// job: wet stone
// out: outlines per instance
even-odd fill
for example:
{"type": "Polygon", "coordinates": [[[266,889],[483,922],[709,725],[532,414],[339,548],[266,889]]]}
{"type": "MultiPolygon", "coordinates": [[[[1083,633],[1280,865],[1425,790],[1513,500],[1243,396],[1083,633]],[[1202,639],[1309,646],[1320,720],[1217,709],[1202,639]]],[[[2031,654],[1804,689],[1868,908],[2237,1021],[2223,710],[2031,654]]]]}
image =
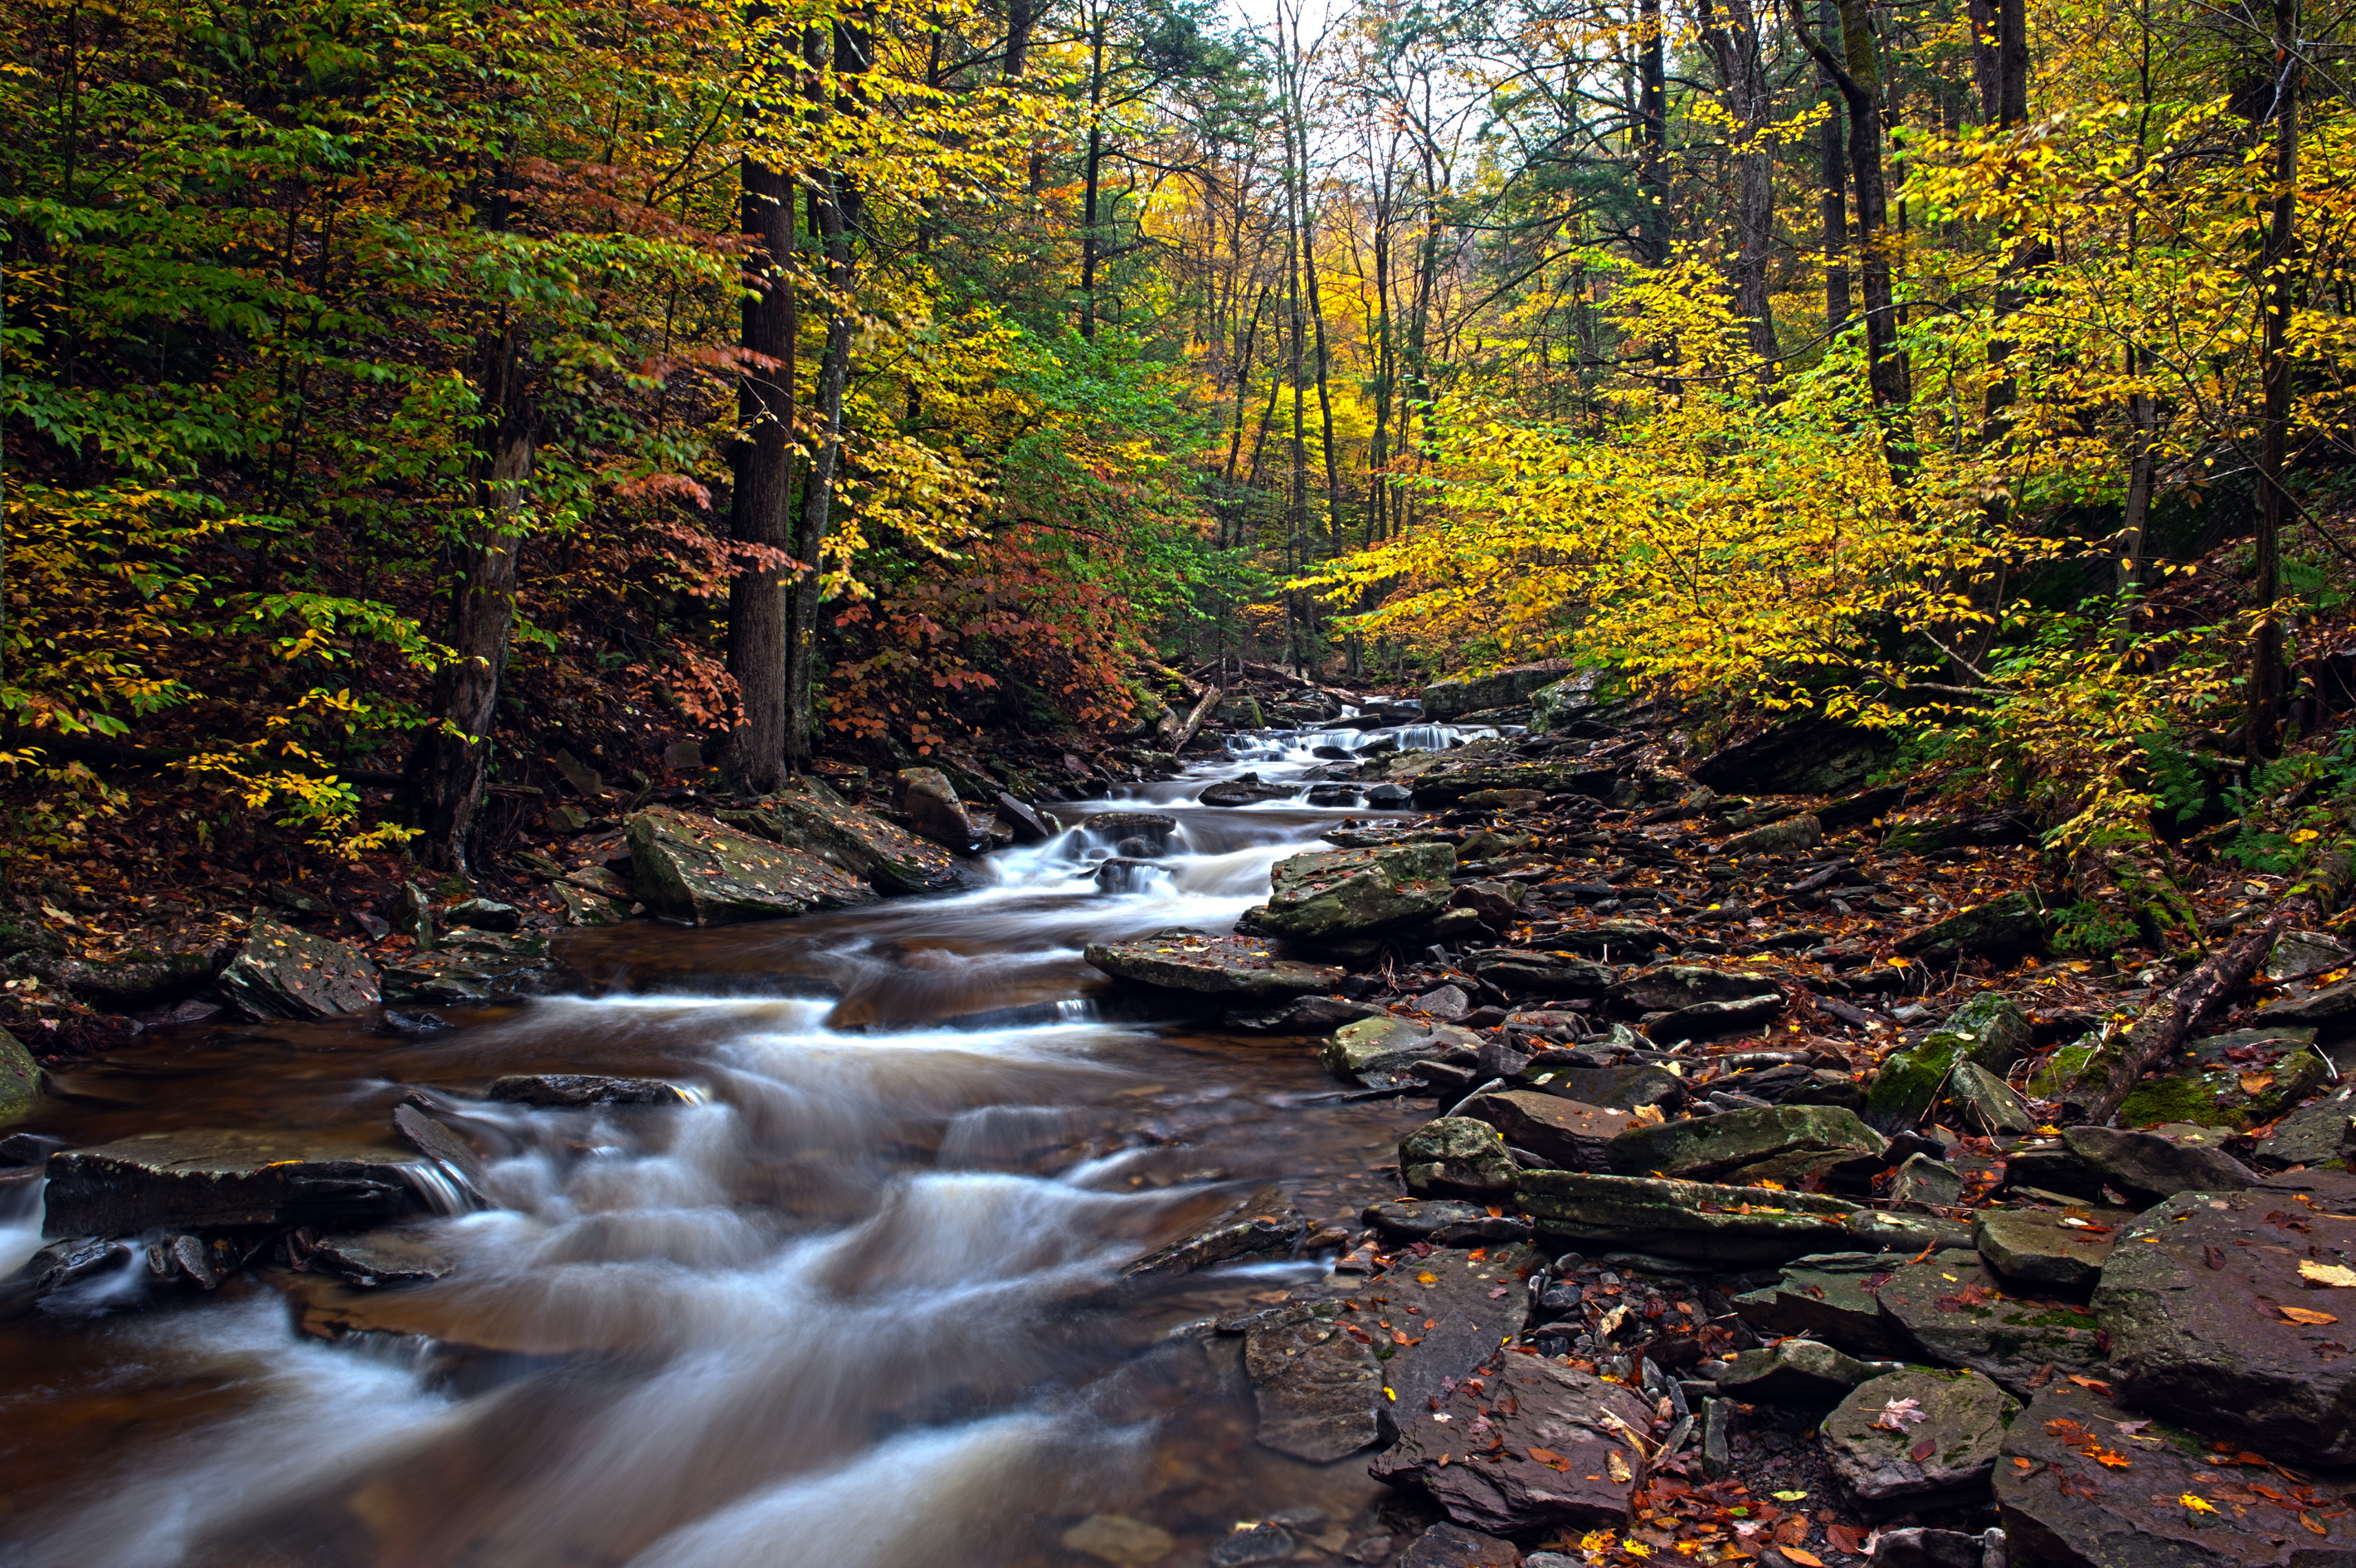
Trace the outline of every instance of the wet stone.
{"type": "Polygon", "coordinates": [[[1438,1194],[1496,1195],[1514,1188],[1517,1168],[1500,1133],[1486,1122],[1462,1116],[1439,1118],[1408,1133],[1399,1144],[1399,1172],[1409,1192],[1420,1196],[1438,1194]]]}
{"type": "Polygon", "coordinates": [[[1339,968],[1312,964],[1286,956],[1279,945],[1265,938],[1243,935],[1216,936],[1178,927],[1131,941],[1087,944],[1084,955],[1089,965],[1116,978],[1170,990],[1248,998],[1287,997],[1331,992],[1340,985],[1344,973],[1339,968]]]}
{"type": "Polygon", "coordinates": [[[2045,1211],[1989,1209],[1974,1216],[1973,1242],[1984,1260],[2009,1281],[2076,1292],[2092,1290],[2112,1250],[2113,1235],[2106,1227],[2045,1211]]]}
{"type": "Polygon", "coordinates": [[[1266,1447],[1315,1463],[1330,1463],[1377,1441],[1383,1380],[1371,1335],[1362,1328],[1354,1336],[1337,1318],[1317,1316],[1305,1307],[1294,1307],[1245,1332],[1244,1368],[1254,1388],[1257,1414],[1256,1439],[1266,1447]]]}
{"type": "Polygon", "coordinates": [[[1554,1527],[1623,1524],[1631,1512],[1633,1494],[1644,1477],[1651,1409],[1636,1391],[1563,1363],[1535,1357],[1506,1355],[1490,1370],[1419,1408],[1402,1400],[1397,1409],[1398,1439],[1368,1467],[1377,1480],[1420,1487],[1459,1526],[1501,1535],[1554,1527]]]}
{"type": "Polygon", "coordinates": [[[194,1129],[141,1134],[96,1147],[60,1151],[48,1157],[43,1234],[53,1236],[123,1236],[159,1229],[191,1230],[248,1226],[368,1227],[424,1210],[410,1173],[412,1162],[397,1155],[296,1133],[194,1129]]]}
{"type": "Polygon", "coordinates": [[[1176,1548],[1175,1539],[1160,1528],[1123,1514],[1094,1514],[1064,1531],[1058,1540],[1066,1549],[1121,1568],[1152,1568],[1176,1548]]]}
{"type": "Polygon", "coordinates": [[[2092,1391],[2059,1379],[2043,1389],[2008,1427],[1993,1483],[1999,1512],[2015,1563],[2087,1568],[2341,1568],[2356,1560],[2356,1515],[2341,1500],[2346,1477],[2292,1481],[2272,1467],[2210,1463],[2206,1436],[2106,1401],[2092,1391]]]}
{"type": "Polygon", "coordinates": [[[626,826],[637,896],[654,910],[701,926],[795,916],[815,909],[844,908],[873,901],[876,895],[865,883],[813,854],[768,842],[707,819],[657,806],[633,816],[626,826]]]}
{"type": "Polygon", "coordinates": [[[2092,1314],[2067,1304],[2008,1296],[1999,1279],[1971,1251],[1949,1250],[1900,1270],[1875,1292],[1884,1315],[1930,1361],[1980,1371],[2015,1395],[2025,1397],[2049,1363],[2061,1372],[2106,1377],[2097,1320],[2092,1314]]]}
{"type": "Polygon", "coordinates": [[[1789,1337],[1772,1347],[1738,1352],[1717,1382],[1720,1391],[1746,1402],[1822,1405],[1840,1399],[1850,1391],[1886,1369],[1885,1366],[1857,1359],[1824,1343],[1789,1337]]]}
{"type": "Polygon", "coordinates": [[[1848,1110],[1822,1106],[1784,1106],[1736,1112],[1632,1128],[1615,1138],[1609,1155],[1612,1168],[1624,1175],[1653,1175],[1688,1179],[1710,1179],[1779,1155],[1815,1152],[1877,1157],[1888,1144],[1848,1110]]]}
{"type": "Polygon", "coordinates": [[[2008,1426],[2019,1412],[2020,1403],[1977,1372],[1910,1368],[1862,1382],[1824,1420],[1820,1431],[1830,1466],[1850,1497],[1868,1518],[1884,1518],[1894,1513],[1971,1506],[1989,1500],[1994,1470],[2008,1426]]]}
{"type": "Polygon", "coordinates": [[[1134,1278],[1186,1273],[1244,1257],[1287,1257],[1297,1253],[1313,1228],[1309,1219],[1290,1211],[1253,1215],[1230,1220],[1153,1251],[1122,1269],[1123,1277],[1134,1278]]]}
{"type": "Polygon", "coordinates": [[[1290,1530],[1277,1523],[1263,1523],[1232,1532],[1214,1546],[1208,1559],[1211,1568],[1249,1568],[1287,1561],[1295,1554],[1300,1543],[1290,1530]]]}
{"type": "Polygon", "coordinates": [[[331,1234],[319,1237],[311,1246],[310,1267],[335,1273],[359,1286],[388,1286],[426,1283],[444,1277],[457,1268],[457,1257],[427,1229],[399,1226],[353,1234],[331,1234]]]}
{"type": "Polygon", "coordinates": [[[1431,1526],[1410,1545],[1399,1563],[1399,1568],[1514,1568],[1527,1562],[1510,1541],[1444,1522],[1431,1526]]]}
{"type": "Polygon", "coordinates": [[[1841,1200],[1811,1194],[1676,1180],[1541,1170],[1522,1172],[1515,1185],[1515,1202],[1533,1217],[1537,1234],[1586,1251],[1595,1243],[1612,1243],[1675,1258],[1704,1259],[1732,1268],[1785,1262],[1799,1256],[1853,1249],[1847,1223],[1855,1207],[1841,1200]]]}
{"type": "Polygon", "coordinates": [[[1607,1172],[1611,1142],[1633,1125],[1633,1113],[1584,1104],[1555,1095],[1528,1091],[1501,1091],[1483,1094],[1463,1106],[1460,1114],[1492,1124],[1510,1146],[1528,1150],[1561,1170],[1607,1172]]]}
{"type": "Polygon", "coordinates": [[[1364,1223],[1394,1238],[1409,1241],[1431,1240],[1451,1246],[1497,1240],[1526,1240],[1531,1227],[1526,1217],[1489,1213],[1487,1207],[1460,1201],[1408,1198],[1369,1205],[1362,1215],[1364,1223]]]}
{"type": "Polygon", "coordinates": [[[953,784],[940,769],[928,768],[903,768],[896,776],[899,807],[916,833],[947,848],[963,853],[975,845],[978,836],[953,784]]]}
{"type": "Polygon", "coordinates": [[[659,1079],[582,1074],[529,1074],[505,1076],[494,1080],[486,1093],[488,1100],[546,1107],[573,1107],[596,1105],[676,1105],[689,1103],[689,1097],[674,1085],[659,1079]]]}
{"type": "Polygon", "coordinates": [[[2356,1277],[2356,1180],[2338,1176],[2315,1194],[2276,1188],[2222,1194],[2187,1192],[2169,1198],[2122,1228],[2094,1297],[2094,1310],[2109,1337],[2121,1397],[2158,1416],[2188,1422],[2292,1464],[2356,1465],[2356,1359],[2346,1347],[2356,1327],[2356,1291],[2335,1282],[2356,1277]]]}
{"type": "Polygon", "coordinates": [[[1114,811],[1092,814],[1083,825],[1088,837],[1109,844],[1115,854],[1140,858],[1157,858],[1166,854],[1177,829],[1176,818],[1159,813],[1114,811]]]}
{"type": "Polygon", "coordinates": [[[1730,1298],[1732,1306],[1746,1323],[1765,1335],[1802,1335],[1862,1359],[1886,1359],[1912,1348],[1882,1313],[1874,1289],[1911,1261],[1908,1252],[1834,1252],[1801,1259],[1784,1267],[1777,1283],[1730,1298]]]}
{"type": "Polygon", "coordinates": [[[381,1000],[377,971],[358,950],[345,943],[312,936],[257,910],[251,920],[248,937],[216,980],[220,990],[241,1014],[252,1019],[316,1019],[368,1011],[381,1000]]]}
{"type": "MultiPolygon", "coordinates": [[[[763,839],[820,858],[884,894],[914,894],[948,890],[966,885],[969,877],[949,848],[844,801],[826,786],[810,781],[802,788],[761,800],[745,810],[719,812],[719,820],[763,839]]],[[[1008,823],[1018,842],[1042,842],[1050,835],[1034,814],[1014,802],[1023,816],[1010,816],[1002,795],[999,820],[1008,823]]]]}

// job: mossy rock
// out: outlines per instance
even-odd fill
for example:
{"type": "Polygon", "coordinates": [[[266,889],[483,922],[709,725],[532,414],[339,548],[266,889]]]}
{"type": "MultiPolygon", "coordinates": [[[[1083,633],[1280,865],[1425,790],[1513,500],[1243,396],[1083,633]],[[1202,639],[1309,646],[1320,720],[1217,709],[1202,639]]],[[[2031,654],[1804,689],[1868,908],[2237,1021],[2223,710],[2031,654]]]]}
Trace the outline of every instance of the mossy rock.
{"type": "Polygon", "coordinates": [[[2027,1015],[2012,998],[1998,993],[1983,993],[1958,1008],[1942,1026],[1913,1046],[1897,1051],[1885,1060],[1866,1096],[1865,1121],[1886,1133],[1914,1124],[1931,1109],[1957,1063],[1968,1060],[2000,1077],[2029,1044],[2031,1031],[2027,1015]]]}
{"type": "Polygon", "coordinates": [[[2241,1128],[2267,1122],[2316,1092],[2333,1078],[2329,1065],[2313,1049],[2302,1049],[2281,1057],[2269,1070],[2247,1072],[2224,1065],[2179,1073],[2146,1077],[2123,1101],[2115,1122],[2122,1127],[2144,1127],[2180,1122],[2217,1128],[2241,1128]]]}

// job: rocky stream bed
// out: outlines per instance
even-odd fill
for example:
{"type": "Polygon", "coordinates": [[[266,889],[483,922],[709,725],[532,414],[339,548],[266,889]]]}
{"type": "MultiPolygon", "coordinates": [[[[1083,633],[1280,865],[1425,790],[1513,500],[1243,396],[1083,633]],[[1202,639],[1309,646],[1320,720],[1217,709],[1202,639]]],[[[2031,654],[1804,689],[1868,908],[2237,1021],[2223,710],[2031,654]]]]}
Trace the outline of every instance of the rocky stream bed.
{"type": "MultiPolygon", "coordinates": [[[[1794,732],[1673,768],[1655,713],[1533,678],[1427,694],[1426,711],[1294,693],[1289,730],[1228,729],[1212,757],[1087,801],[1023,800],[922,768],[874,786],[641,805],[545,855],[536,903],[402,896],[372,948],[280,908],[189,969],[134,1041],[99,1056],[38,1061],[9,1041],[7,1320],[0,1327],[0,1564],[636,1564],[1490,1565],[1662,1562],[1917,1565],[2356,1566],[2356,980],[2335,936],[2287,929],[2109,1117],[2095,1117],[2109,1047],[2185,977],[2046,956],[2053,922],[2019,819],[1926,820],[1857,736],[1794,732]]],[[[2208,918],[2222,943],[2282,891],[2254,880],[2208,918]]],[[[16,969],[67,983],[80,962],[18,934],[16,969]]],[[[134,981],[83,966],[86,995],[134,981]]]]}

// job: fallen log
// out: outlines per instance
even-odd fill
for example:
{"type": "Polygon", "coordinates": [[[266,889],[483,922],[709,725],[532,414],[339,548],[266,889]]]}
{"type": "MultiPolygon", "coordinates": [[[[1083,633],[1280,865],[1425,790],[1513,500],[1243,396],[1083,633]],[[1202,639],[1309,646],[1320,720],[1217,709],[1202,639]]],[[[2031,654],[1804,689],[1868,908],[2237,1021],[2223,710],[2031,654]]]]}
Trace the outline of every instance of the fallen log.
{"type": "Polygon", "coordinates": [[[2343,849],[2323,858],[2308,875],[2296,883],[2265,917],[2244,930],[2147,1005],[2137,1021],[2126,1031],[2106,1035],[2085,1064],[2082,1081],[2101,1086],[2088,1101],[2086,1121],[2092,1125],[2108,1124],[2142,1076],[2167,1062],[2258,971],[2281,932],[2319,921],[2340,906],[2356,876],[2356,856],[2343,849]]]}

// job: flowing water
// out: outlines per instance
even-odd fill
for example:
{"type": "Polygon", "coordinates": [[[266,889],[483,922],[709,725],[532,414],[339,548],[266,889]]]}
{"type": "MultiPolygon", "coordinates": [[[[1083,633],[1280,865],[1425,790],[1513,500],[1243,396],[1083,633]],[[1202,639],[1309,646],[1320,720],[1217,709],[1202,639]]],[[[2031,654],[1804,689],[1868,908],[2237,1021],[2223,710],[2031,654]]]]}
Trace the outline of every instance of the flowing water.
{"type": "MultiPolygon", "coordinates": [[[[1344,1521],[1377,1491],[1358,1462],[1312,1467],[1256,1447],[1235,1340],[1203,1334],[1204,1319],[1315,1283],[1331,1258],[1241,1264],[1173,1280],[1124,1282],[1123,1264],[1272,1191],[1336,1224],[1394,1189],[1384,1169],[1417,1107],[1340,1097],[1304,1040],[1225,1033],[1197,1018],[1144,1016],[1081,961],[1083,944],[1182,924],[1220,929],[1267,892],[1269,868],[1346,814],[1285,800],[1226,811],[1192,803],[1204,786],[1249,768],[1280,780],[1310,767],[1309,745],[1452,741],[1426,730],[1259,736],[1227,760],[1087,810],[1162,810],[1182,827],[1162,865],[1106,893],[1091,872],[1111,846],[1084,824],[1048,844],[991,856],[979,890],[769,924],[694,931],[638,923],[567,937],[598,994],[446,1015],[455,1031],[398,1038],[364,1023],[161,1032],[65,1075],[29,1128],[91,1144],[160,1127],[296,1127],[389,1136],[393,1106],[418,1092],[491,1149],[487,1208],[424,1222],[459,1267],[436,1283],[365,1293],[282,1272],[238,1277],[210,1294],[150,1285],[137,1265],[83,1283],[0,1333],[0,1566],[327,1564],[338,1568],[900,1568],[1086,1563],[1057,1542],[1078,1519],[1124,1513],[1175,1537],[1171,1568],[1198,1563],[1236,1521],[1307,1505],[1344,1521]],[[545,1110],[483,1101],[491,1078],[552,1069],[663,1078],[691,1091],[686,1106],[545,1110]]],[[[38,1246],[37,1180],[0,1187],[0,1269],[38,1246]]]]}

